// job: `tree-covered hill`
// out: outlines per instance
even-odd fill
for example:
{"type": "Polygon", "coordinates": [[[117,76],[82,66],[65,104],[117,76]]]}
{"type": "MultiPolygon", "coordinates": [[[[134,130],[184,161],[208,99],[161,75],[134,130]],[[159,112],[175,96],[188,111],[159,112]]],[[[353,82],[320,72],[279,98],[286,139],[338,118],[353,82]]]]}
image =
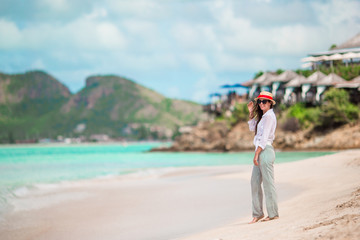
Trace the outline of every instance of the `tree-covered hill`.
{"type": "Polygon", "coordinates": [[[8,142],[19,140],[30,140],[45,138],[55,139],[60,135],[64,137],[77,137],[82,136],[88,139],[93,135],[105,134],[113,138],[140,139],[154,139],[168,137],[175,133],[179,126],[196,123],[202,116],[201,105],[191,102],[167,98],[156,92],[140,85],[131,80],[114,75],[92,76],[86,79],[86,86],[77,93],[72,95],[68,88],[47,73],[38,71],[33,71],[22,74],[0,74],[0,126],[2,130],[0,134],[0,142],[8,142]]]}

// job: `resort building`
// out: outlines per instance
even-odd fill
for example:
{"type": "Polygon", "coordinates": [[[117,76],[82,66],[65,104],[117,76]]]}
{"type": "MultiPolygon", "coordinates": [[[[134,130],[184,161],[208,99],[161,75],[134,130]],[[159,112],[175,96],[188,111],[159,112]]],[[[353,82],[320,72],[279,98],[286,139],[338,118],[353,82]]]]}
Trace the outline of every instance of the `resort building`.
{"type": "Polygon", "coordinates": [[[305,83],[307,79],[303,76],[301,75],[299,75],[297,76],[284,85],[285,89],[284,102],[288,104],[293,104],[301,100],[302,100],[301,90],[302,88],[302,84],[304,81],[305,83]]]}
{"type": "Polygon", "coordinates": [[[360,58],[360,32],[357,35],[340,45],[330,50],[308,54],[308,57],[302,59],[302,62],[305,62],[302,67],[312,67],[312,69],[318,69],[318,66],[325,64],[333,69],[334,61],[342,61],[347,66],[350,64],[358,63],[360,58]]]}
{"type": "Polygon", "coordinates": [[[282,101],[285,96],[285,86],[289,81],[298,77],[299,77],[299,75],[293,71],[289,70],[286,70],[286,71],[282,73],[278,76],[272,81],[271,89],[270,89],[273,95],[273,98],[278,101],[282,101]]]}
{"type": "Polygon", "coordinates": [[[211,95],[213,100],[208,105],[204,106],[204,110],[208,112],[220,115],[225,111],[232,110],[237,102],[247,101],[256,97],[262,91],[267,91],[272,92],[274,99],[278,102],[290,105],[299,102],[304,102],[310,104],[320,104],[323,99],[323,95],[325,91],[332,87],[345,89],[349,92],[350,100],[355,103],[360,103],[360,75],[349,81],[334,73],[334,66],[340,66],[355,67],[360,66],[360,33],[347,41],[331,50],[308,54],[308,57],[301,59],[306,64],[302,67],[310,68],[314,71],[310,76],[306,77],[291,70],[287,70],[279,74],[272,72],[266,72],[256,78],[247,81],[240,84],[230,85],[224,85],[220,88],[230,88],[229,94],[223,95],[216,93],[211,95]],[[237,87],[242,87],[247,89],[247,93],[243,96],[239,96],[233,89],[237,87]],[[330,73],[327,75],[322,72],[330,73]]]}
{"type": "Polygon", "coordinates": [[[316,82],[317,89],[316,94],[316,102],[320,102],[321,98],[321,96],[325,91],[326,90],[331,87],[335,87],[337,84],[346,83],[347,81],[339,76],[333,73],[332,73],[327,76],[321,79],[320,81],[316,82]]]}
{"type": "Polygon", "coordinates": [[[332,50],[308,54],[309,56],[301,60],[307,63],[305,67],[312,67],[313,70],[318,69],[321,65],[333,72],[327,76],[318,70],[313,73],[307,78],[294,72],[295,71],[287,70],[279,75],[268,72],[255,79],[246,82],[241,85],[249,88],[248,93],[248,98],[253,99],[259,92],[264,90],[272,92],[273,96],[276,101],[288,104],[292,104],[300,101],[315,104],[320,103],[324,92],[331,87],[343,88],[350,92],[350,99],[356,102],[360,102],[359,97],[360,99],[360,79],[358,78],[348,81],[333,73],[335,61],[346,66],[360,64],[360,33],[332,50]]]}
{"type": "Polygon", "coordinates": [[[269,90],[269,87],[274,79],[278,76],[276,73],[269,72],[265,72],[265,73],[258,77],[258,78],[250,80],[240,85],[249,89],[248,92],[248,97],[251,98],[258,95],[261,92],[259,91],[269,90]]]}
{"type": "Polygon", "coordinates": [[[337,88],[341,88],[345,89],[349,92],[350,98],[351,101],[355,103],[360,103],[360,76],[357,77],[350,81],[347,81],[343,83],[339,83],[334,86],[337,88]]]}
{"type": "Polygon", "coordinates": [[[312,74],[307,78],[292,71],[286,71],[277,76],[271,75],[272,77],[270,81],[268,77],[270,73],[264,73],[267,77],[262,78],[260,77],[251,81],[245,82],[243,86],[249,88],[248,95],[248,99],[252,99],[260,93],[260,91],[268,91],[272,92],[274,99],[278,102],[289,104],[293,104],[300,101],[315,104],[321,102],[323,93],[331,87],[342,88],[352,91],[353,98],[360,94],[360,76],[351,81],[347,81],[334,73],[330,73],[327,77],[324,73],[317,71],[312,74]]]}
{"type": "Polygon", "coordinates": [[[301,83],[301,100],[305,102],[311,103],[315,102],[315,98],[317,89],[316,84],[318,82],[323,78],[327,76],[323,73],[319,71],[316,71],[307,78],[304,79],[301,83]]]}

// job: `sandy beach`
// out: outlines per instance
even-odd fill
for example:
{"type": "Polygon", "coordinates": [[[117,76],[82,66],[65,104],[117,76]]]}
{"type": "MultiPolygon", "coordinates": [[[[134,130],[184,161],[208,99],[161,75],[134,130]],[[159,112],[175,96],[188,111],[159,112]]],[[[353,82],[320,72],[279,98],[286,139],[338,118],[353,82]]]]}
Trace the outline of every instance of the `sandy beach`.
{"type": "MultiPolygon", "coordinates": [[[[207,240],[211,239],[215,240],[262,239],[266,236],[266,239],[360,239],[360,150],[346,150],[333,155],[320,157],[292,163],[288,163],[276,165],[276,170],[275,174],[277,183],[287,183],[302,188],[302,191],[294,197],[279,204],[280,218],[269,222],[261,222],[250,225],[246,223],[251,220],[251,216],[240,219],[231,224],[182,239],[183,240],[207,240]]],[[[234,175],[224,175],[223,178],[242,179],[249,179],[249,173],[242,173],[234,175]]]]}
{"type": "Polygon", "coordinates": [[[360,239],[360,150],[347,150],[335,154],[289,163],[275,164],[275,177],[279,198],[279,207],[280,219],[248,225],[247,222],[251,220],[251,204],[250,187],[251,165],[214,167],[168,168],[141,175],[137,174],[115,177],[40,186],[32,191],[20,193],[12,202],[13,208],[0,219],[0,240],[13,239],[113,239],[140,240],[144,239],[211,240],[220,239],[224,240],[255,239],[284,239],[360,239]]]}

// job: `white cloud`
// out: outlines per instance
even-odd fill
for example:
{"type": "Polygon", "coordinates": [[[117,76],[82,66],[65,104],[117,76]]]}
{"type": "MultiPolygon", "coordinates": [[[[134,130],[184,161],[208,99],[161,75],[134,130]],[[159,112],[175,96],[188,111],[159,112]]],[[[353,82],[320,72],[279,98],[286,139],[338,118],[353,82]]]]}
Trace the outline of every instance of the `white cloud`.
{"type": "Polygon", "coordinates": [[[40,6],[44,8],[47,8],[51,10],[60,11],[65,11],[69,9],[70,7],[68,0],[38,0],[37,3],[40,6]]]}
{"type": "Polygon", "coordinates": [[[0,19],[0,49],[12,49],[17,47],[21,43],[22,37],[20,30],[19,30],[14,22],[12,22],[2,19],[0,19]]]}
{"type": "Polygon", "coordinates": [[[206,51],[210,51],[208,52],[215,51],[221,49],[221,45],[218,44],[217,36],[214,32],[213,27],[209,24],[193,24],[189,22],[179,22],[175,24],[171,30],[171,33],[177,44],[182,50],[189,51],[195,51],[193,50],[200,51],[198,50],[206,51]]]}
{"type": "Polygon", "coordinates": [[[36,59],[31,65],[31,69],[43,70],[47,68],[46,67],[42,59],[36,59]]]}
{"type": "Polygon", "coordinates": [[[243,56],[239,55],[229,54],[218,54],[217,59],[216,70],[222,72],[231,71],[235,72],[240,71],[257,71],[260,69],[264,69],[268,66],[268,62],[266,58],[264,57],[243,56]]]}
{"type": "Polygon", "coordinates": [[[94,19],[98,19],[103,18],[107,16],[108,16],[108,11],[104,8],[95,8],[93,11],[88,14],[85,14],[85,18],[93,20],[94,19]]]}
{"type": "Polygon", "coordinates": [[[158,51],[163,51],[161,50],[166,49],[170,46],[167,42],[165,34],[161,31],[156,23],[150,21],[138,20],[130,19],[132,20],[126,20],[121,23],[121,25],[126,32],[126,37],[130,39],[134,39],[136,41],[128,41],[128,50],[135,51],[133,52],[153,53],[155,48],[158,51]]]}
{"type": "Polygon", "coordinates": [[[115,25],[109,22],[103,22],[95,25],[95,32],[94,32],[97,37],[97,39],[93,42],[95,46],[98,42],[102,48],[113,49],[117,49],[121,48],[125,45],[126,41],[123,35],[122,34],[115,25]]]}
{"type": "MultiPolygon", "coordinates": [[[[273,55],[294,55],[305,54],[309,47],[314,46],[314,40],[322,36],[323,32],[319,27],[310,27],[299,24],[288,26],[277,26],[270,28],[264,28],[253,25],[250,19],[235,16],[234,11],[231,5],[224,5],[220,8],[212,9],[217,15],[218,23],[216,31],[220,36],[219,37],[221,44],[226,52],[236,52],[243,55],[247,54],[252,55],[260,55],[264,56],[273,55]]],[[[315,45],[320,46],[322,42],[318,45],[315,41],[315,45]]]]}
{"type": "Polygon", "coordinates": [[[312,6],[318,14],[319,23],[322,28],[327,30],[327,34],[322,36],[322,38],[327,38],[328,40],[328,47],[330,47],[329,44],[334,43],[340,44],[345,41],[359,32],[360,26],[360,17],[359,13],[360,9],[360,2],[355,0],[344,0],[340,1],[332,0],[333,1],[317,2],[311,2],[312,6]]]}
{"type": "Polygon", "coordinates": [[[15,23],[2,20],[0,22],[0,34],[2,37],[0,41],[0,47],[5,48],[14,47],[12,48],[29,49],[37,49],[41,50],[62,48],[72,54],[75,48],[75,51],[83,49],[92,50],[113,50],[126,48],[126,39],[123,34],[116,25],[109,21],[100,20],[94,19],[95,14],[88,18],[88,15],[83,16],[74,21],[67,24],[58,26],[55,28],[51,25],[45,23],[36,25],[35,26],[31,25],[20,30],[18,28],[15,23]]]}
{"type": "Polygon", "coordinates": [[[165,71],[167,72],[179,66],[179,60],[174,54],[170,53],[154,52],[151,54],[137,54],[121,53],[117,54],[116,52],[107,56],[109,56],[108,60],[112,60],[116,61],[118,65],[122,66],[123,68],[127,68],[132,70],[145,71],[165,71]]]}
{"type": "MultiPolygon", "coordinates": [[[[183,87],[160,86],[156,88],[166,94],[181,94],[200,102],[222,84],[223,76],[229,76],[229,80],[235,80],[237,74],[269,70],[300,67],[299,59],[311,52],[326,50],[333,43],[339,44],[356,34],[360,28],[360,1],[351,0],[311,1],[271,1],[267,0],[245,1],[225,0],[193,1],[133,0],[135,1],[103,0],[88,1],[80,0],[71,2],[67,0],[36,0],[35,5],[29,1],[21,1],[29,11],[11,9],[4,15],[4,9],[0,9],[0,49],[7,53],[5,63],[0,63],[2,69],[16,70],[22,67],[21,71],[28,70],[29,65],[35,68],[47,67],[49,72],[62,73],[63,79],[74,79],[81,76],[80,83],[88,73],[107,72],[145,77],[149,82],[149,87],[161,78],[171,79],[171,84],[178,84],[183,87]],[[194,79],[199,79],[195,85],[194,79]]],[[[78,82],[68,82],[68,86],[79,86],[78,82]]],[[[9,7],[17,5],[9,1],[5,5],[9,7]]]]}
{"type": "Polygon", "coordinates": [[[187,53],[182,56],[183,61],[185,61],[188,65],[188,67],[199,71],[205,71],[203,72],[209,71],[211,70],[211,66],[207,58],[204,54],[200,53],[187,53]]]}
{"type": "Polygon", "coordinates": [[[158,19],[164,16],[168,16],[168,9],[166,8],[167,4],[162,1],[154,0],[141,0],[129,1],[109,0],[105,1],[109,8],[121,17],[123,16],[127,16],[131,18],[142,19],[158,19]]]}
{"type": "Polygon", "coordinates": [[[213,74],[207,74],[194,83],[194,88],[192,98],[192,100],[196,102],[200,102],[204,103],[209,100],[209,96],[214,90],[219,88],[221,84],[220,80],[213,74]]]}

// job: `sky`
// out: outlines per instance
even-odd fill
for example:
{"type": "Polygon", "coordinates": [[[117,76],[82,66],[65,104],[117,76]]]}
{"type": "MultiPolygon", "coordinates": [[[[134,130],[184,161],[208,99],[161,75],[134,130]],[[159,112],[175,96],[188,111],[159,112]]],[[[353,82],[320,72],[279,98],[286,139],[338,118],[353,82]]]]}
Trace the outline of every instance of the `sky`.
{"type": "Polygon", "coordinates": [[[274,71],[278,69],[301,69],[301,59],[310,53],[328,50],[332,44],[340,44],[360,32],[360,0],[221,0],[65,0],[0,0],[0,72],[11,74],[34,70],[44,70],[66,85],[74,94],[85,86],[85,79],[92,75],[113,74],[131,79],[168,97],[189,100],[201,103],[209,102],[209,94],[216,92],[225,93],[226,89],[220,89],[220,85],[240,83],[252,79],[257,71],[274,71]]]}

